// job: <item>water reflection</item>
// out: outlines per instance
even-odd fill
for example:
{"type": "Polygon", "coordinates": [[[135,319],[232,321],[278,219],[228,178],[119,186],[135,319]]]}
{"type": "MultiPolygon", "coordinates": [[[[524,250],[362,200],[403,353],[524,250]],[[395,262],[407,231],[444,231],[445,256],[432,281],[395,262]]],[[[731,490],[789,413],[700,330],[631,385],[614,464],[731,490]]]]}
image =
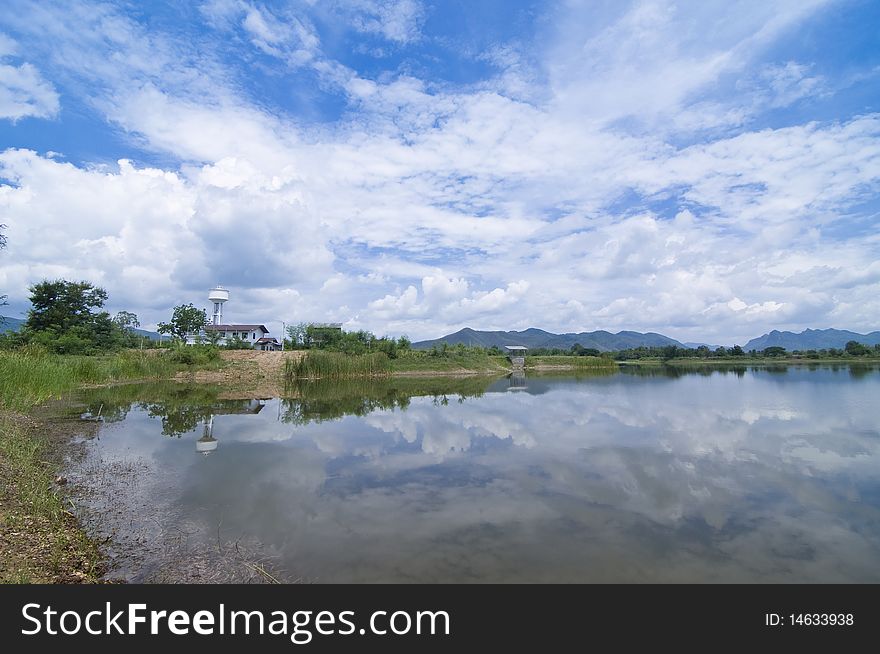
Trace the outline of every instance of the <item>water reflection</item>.
{"type": "Polygon", "coordinates": [[[136,457],[153,462],[153,473],[141,491],[164,499],[165,507],[210,542],[221,523],[225,533],[255,538],[271,547],[293,572],[320,581],[880,581],[880,428],[874,407],[880,386],[879,370],[790,367],[785,371],[741,366],[722,370],[643,368],[606,376],[439,380],[396,380],[383,384],[314,384],[295,389],[295,396],[279,400],[222,400],[218,388],[101,390],[88,401],[113,417],[91,454],[105,461],[136,457]],[[206,459],[180,455],[206,436],[224,445],[206,459]]]}
{"type": "Polygon", "coordinates": [[[524,370],[516,370],[508,377],[509,383],[508,390],[516,391],[517,390],[523,390],[527,389],[526,376],[524,370]]]}
{"type": "Polygon", "coordinates": [[[213,415],[212,415],[204,421],[204,428],[202,437],[196,442],[196,451],[205,455],[206,456],[216,450],[218,443],[217,439],[213,437],[213,415]]]}

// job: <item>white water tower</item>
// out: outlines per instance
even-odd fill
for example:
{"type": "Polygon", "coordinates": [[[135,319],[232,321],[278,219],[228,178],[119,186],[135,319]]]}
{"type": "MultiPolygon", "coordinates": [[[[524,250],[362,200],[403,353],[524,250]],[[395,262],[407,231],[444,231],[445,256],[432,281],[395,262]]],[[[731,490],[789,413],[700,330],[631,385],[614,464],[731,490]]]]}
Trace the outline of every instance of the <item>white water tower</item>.
{"type": "Polygon", "coordinates": [[[213,304],[213,325],[218,325],[222,324],[223,305],[229,298],[229,291],[221,286],[219,285],[210,290],[208,298],[213,304]]]}

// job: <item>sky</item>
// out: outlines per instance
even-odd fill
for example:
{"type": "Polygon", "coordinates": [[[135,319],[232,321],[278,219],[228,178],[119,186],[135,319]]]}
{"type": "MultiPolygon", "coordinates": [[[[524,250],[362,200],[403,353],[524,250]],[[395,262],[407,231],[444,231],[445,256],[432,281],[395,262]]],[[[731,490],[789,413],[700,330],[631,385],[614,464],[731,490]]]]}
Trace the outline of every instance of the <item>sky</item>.
{"type": "Polygon", "coordinates": [[[3,315],[25,317],[30,285],[45,279],[87,280],[108,290],[108,311],[133,310],[147,329],[170,318],[172,306],[189,302],[208,309],[207,290],[219,283],[230,290],[225,322],[264,323],[277,335],[283,322],[341,322],[347,328],[424,340],[460,329],[579,331],[656,331],[684,341],[739,345],[771,329],[842,328],[865,332],[880,328],[880,7],[876,0],[522,1],[331,0],[163,2],[5,1],[0,4],[0,220],[9,244],[0,254],[0,293],[9,295],[3,315]]]}

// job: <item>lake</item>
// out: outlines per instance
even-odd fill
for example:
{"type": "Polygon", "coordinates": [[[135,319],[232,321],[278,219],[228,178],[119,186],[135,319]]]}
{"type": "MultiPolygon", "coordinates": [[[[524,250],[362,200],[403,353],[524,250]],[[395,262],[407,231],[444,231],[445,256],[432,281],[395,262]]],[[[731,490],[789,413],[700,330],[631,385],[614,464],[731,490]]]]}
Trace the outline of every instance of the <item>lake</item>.
{"type": "Polygon", "coordinates": [[[85,395],[86,416],[101,414],[98,436],[83,441],[81,455],[70,462],[70,476],[84,492],[78,501],[78,512],[94,532],[113,537],[117,575],[132,580],[213,580],[232,553],[272,578],[319,582],[880,582],[880,373],[877,368],[791,367],[687,371],[629,368],[608,376],[401,380],[379,383],[318,383],[295,389],[291,398],[224,399],[223,389],[164,385],[130,386],[94,390],[85,395]]]}

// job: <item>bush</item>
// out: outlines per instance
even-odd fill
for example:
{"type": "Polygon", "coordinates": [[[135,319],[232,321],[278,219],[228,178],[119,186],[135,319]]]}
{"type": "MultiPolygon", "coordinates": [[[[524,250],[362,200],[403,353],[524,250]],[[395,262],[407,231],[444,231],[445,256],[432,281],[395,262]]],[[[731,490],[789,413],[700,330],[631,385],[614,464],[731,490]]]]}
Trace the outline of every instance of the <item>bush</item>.
{"type": "Polygon", "coordinates": [[[187,365],[203,365],[218,360],[220,357],[219,349],[215,346],[209,345],[194,345],[190,346],[180,345],[173,349],[168,356],[171,362],[187,365]]]}

